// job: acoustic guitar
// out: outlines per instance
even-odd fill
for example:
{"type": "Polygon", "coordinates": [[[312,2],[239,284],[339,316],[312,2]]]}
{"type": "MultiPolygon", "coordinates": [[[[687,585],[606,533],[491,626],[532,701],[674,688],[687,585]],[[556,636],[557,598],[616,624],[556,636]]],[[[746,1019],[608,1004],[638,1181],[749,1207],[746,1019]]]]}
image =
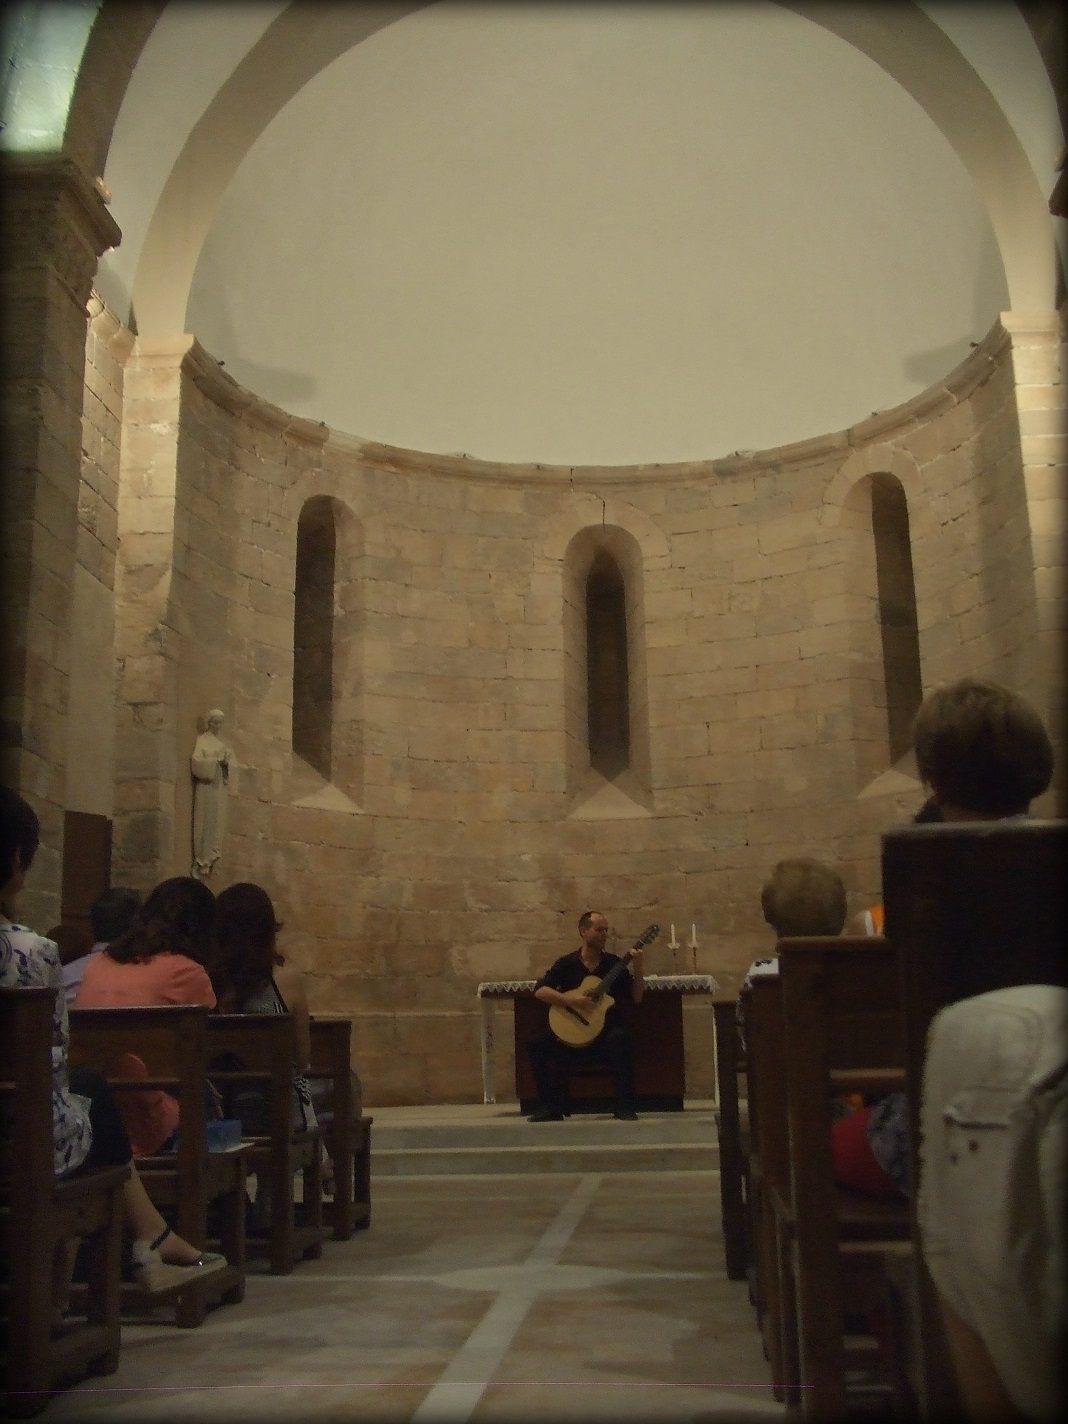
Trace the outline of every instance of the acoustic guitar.
{"type": "Polygon", "coordinates": [[[608,1011],[615,1002],[608,990],[625,971],[632,955],[656,939],[661,928],[655,923],[648,926],[638,939],[615,966],[602,978],[593,974],[587,976],[579,987],[581,991],[591,993],[593,1001],[580,1004],[552,1005],[549,1009],[549,1026],[558,1039],[570,1046],[580,1048],[592,1044],[602,1031],[608,1011]]]}

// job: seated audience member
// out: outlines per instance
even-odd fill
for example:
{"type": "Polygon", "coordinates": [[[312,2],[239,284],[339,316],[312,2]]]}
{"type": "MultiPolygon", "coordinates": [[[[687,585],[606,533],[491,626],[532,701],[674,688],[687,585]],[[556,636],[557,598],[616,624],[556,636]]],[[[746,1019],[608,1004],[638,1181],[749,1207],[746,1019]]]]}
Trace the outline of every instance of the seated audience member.
{"type": "MultiPolygon", "coordinates": [[[[281,926],[268,893],[253,883],[237,883],[222,891],[216,900],[216,949],[210,971],[220,1013],[291,1014],[295,1025],[296,1059],[293,1065],[294,1126],[298,1129],[317,1125],[307,1074],[311,1053],[310,1015],[303,975],[287,964],[276,943],[281,926]]],[[[324,1148],[323,1185],[328,1194],[334,1189],[333,1169],[324,1148]]]]}
{"type": "Polygon", "coordinates": [[[951,1005],[936,1014],[928,1033],[922,1093],[921,1178],[918,1213],[922,1247],[937,1293],[964,1406],[971,1418],[987,1420],[1021,1417],[1043,1421],[1063,1418],[1068,1399],[1064,1377],[1068,1304],[1065,1220],[1068,1151],[1068,989],[1048,985],[1028,985],[989,992],[951,1005]]]}
{"type": "MultiPolygon", "coordinates": [[[[791,937],[840,935],[845,922],[847,905],[845,885],[838,873],[820,861],[809,858],[795,858],[779,861],[761,892],[761,906],[764,919],[774,931],[777,939],[791,937]]],[[[758,975],[779,973],[778,957],[772,956],[755,960],[749,967],[744,981],[747,985],[758,975]]]]}
{"type": "MultiPolygon", "coordinates": [[[[75,1003],[76,1008],[93,1008],[200,1004],[214,1009],[216,1000],[205,965],[213,948],[215,899],[208,887],[191,877],[176,877],[158,884],[134,916],[128,928],[87,964],[75,1003]]],[[[178,1127],[179,1103],[163,1090],[120,1090],[117,1096],[136,1156],[150,1155],[168,1148],[178,1127]]],[[[122,1071],[147,1077],[143,1063],[132,1053],[117,1068],[122,1071]]]]}
{"type": "MultiPolygon", "coordinates": [[[[987,821],[1028,815],[1031,801],[1047,789],[1053,776],[1053,747],[1039,716],[1024,698],[996,683],[967,678],[929,694],[916,716],[913,733],[917,767],[943,822],[987,821]]],[[[882,1195],[909,1194],[907,1105],[904,1093],[896,1093],[835,1125],[835,1167],[843,1184],[882,1195]]]]}
{"type": "Polygon", "coordinates": [[[68,1008],[73,1006],[89,960],[99,954],[128,927],[142,902],[142,897],[136,890],[124,887],[112,887],[96,898],[90,908],[90,918],[93,940],[85,952],[64,961],[62,967],[64,992],[68,1008]]]}
{"type": "Polygon", "coordinates": [[[93,944],[93,936],[89,927],[61,921],[46,932],[44,937],[49,939],[57,945],[61,967],[88,954],[93,944]]]}
{"type": "Polygon", "coordinates": [[[297,1058],[293,1066],[294,1118],[297,1128],[316,1125],[306,1076],[311,1054],[310,1016],[304,980],[301,972],[287,965],[283,954],[277,948],[277,934],[282,928],[269,895],[259,885],[240,882],[222,891],[216,900],[216,948],[210,971],[219,1013],[290,1014],[294,1020],[297,1058]]]}
{"type": "MultiPolygon", "coordinates": [[[[775,932],[776,939],[809,936],[835,936],[841,934],[845,922],[847,902],[845,886],[839,874],[817,859],[795,858],[782,861],[775,866],[770,879],[761,890],[761,905],[765,920],[775,932]]],[[[743,987],[751,984],[756,977],[779,974],[778,955],[754,960],[746,974],[743,987]]],[[[837,1113],[845,1110],[847,1103],[836,1103],[832,1110],[837,1113]]]]}
{"type": "MultiPolygon", "coordinates": [[[[39,845],[39,823],[33,808],[13,791],[0,786],[0,892],[4,904],[0,917],[0,985],[6,988],[45,987],[56,990],[52,1040],[54,1172],[60,1178],[91,1170],[131,1163],[131,1147],[109,1085],[99,1075],[82,1070],[68,1070],[69,1027],[67,1005],[62,992],[59,958],[54,942],[9,919],[8,906],[21,889],[39,845]]],[[[218,1270],[226,1263],[223,1257],[200,1251],[168,1228],[133,1166],[121,1192],[126,1229],[133,1237],[132,1253],[137,1277],[149,1292],[160,1293],[218,1270]]],[[[53,1290],[56,1306],[64,1308],[74,1263],[74,1250],[67,1250],[55,1264],[53,1290]]]]}
{"type": "Polygon", "coordinates": [[[1023,697],[996,683],[966,678],[927,696],[917,715],[913,735],[918,770],[944,821],[992,820],[1029,815],[1031,802],[1049,787],[1055,766],[1051,740],[1037,712],[1023,697]]]}
{"type": "MultiPolygon", "coordinates": [[[[847,899],[845,887],[840,875],[822,862],[809,858],[793,858],[777,862],[761,893],[761,906],[764,918],[775,933],[776,939],[813,936],[836,936],[841,934],[846,917],[847,899]]],[[[757,977],[779,974],[779,958],[775,955],[754,960],[744,977],[743,986],[748,988],[757,977]]]]}

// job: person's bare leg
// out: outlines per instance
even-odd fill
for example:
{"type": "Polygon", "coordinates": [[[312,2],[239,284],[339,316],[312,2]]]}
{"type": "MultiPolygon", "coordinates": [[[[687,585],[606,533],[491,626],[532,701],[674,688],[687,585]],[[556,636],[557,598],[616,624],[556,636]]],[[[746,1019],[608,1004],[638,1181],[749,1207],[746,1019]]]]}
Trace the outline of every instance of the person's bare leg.
{"type": "Polygon", "coordinates": [[[321,1151],[320,1155],[322,1179],[322,1191],[324,1195],[334,1197],[336,1189],[336,1181],[333,1161],[325,1143],[321,1140],[320,1145],[321,1151]]]}
{"type": "MultiPolygon", "coordinates": [[[[167,1231],[167,1223],[152,1202],[137,1172],[135,1164],[131,1164],[131,1174],[122,1187],[124,1216],[127,1227],[135,1241],[150,1245],[167,1231]]],[[[172,1231],[158,1246],[159,1257],[168,1264],[187,1265],[195,1264],[203,1253],[172,1231]]]]}

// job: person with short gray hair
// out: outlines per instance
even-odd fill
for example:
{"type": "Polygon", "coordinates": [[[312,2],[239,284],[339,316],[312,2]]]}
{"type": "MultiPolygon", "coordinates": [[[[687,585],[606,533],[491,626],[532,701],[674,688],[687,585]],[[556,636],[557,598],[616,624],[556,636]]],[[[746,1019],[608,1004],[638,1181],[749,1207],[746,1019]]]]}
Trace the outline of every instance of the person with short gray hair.
{"type": "Polygon", "coordinates": [[[765,921],[775,930],[778,937],[839,935],[845,922],[847,910],[846,890],[840,874],[819,860],[800,857],[779,861],[761,892],[761,907],[765,921]]]}
{"type": "Polygon", "coordinates": [[[140,892],[128,887],[111,887],[96,898],[90,908],[90,922],[94,941],[86,952],[62,964],[62,974],[65,998],[68,1008],[73,1007],[87,967],[90,961],[127,929],[142,903],[140,892]]]}

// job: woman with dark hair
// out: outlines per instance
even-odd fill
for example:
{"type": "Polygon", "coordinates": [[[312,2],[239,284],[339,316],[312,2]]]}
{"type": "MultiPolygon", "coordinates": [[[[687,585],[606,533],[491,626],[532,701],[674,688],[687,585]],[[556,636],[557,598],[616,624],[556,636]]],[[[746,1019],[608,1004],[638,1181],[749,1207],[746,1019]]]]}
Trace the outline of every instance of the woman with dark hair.
{"type": "MultiPolygon", "coordinates": [[[[176,984],[175,993],[184,994],[186,984],[201,985],[207,978],[205,966],[212,952],[215,909],[215,897],[205,884],[191,877],[175,877],[162,882],[154,888],[125,931],[109,944],[106,955],[114,964],[154,966],[150,978],[162,983],[164,993],[176,984]],[[160,956],[168,957],[162,964],[155,963],[160,956]]],[[[188,1002],[183,996],[175,1002],[188,1002]]]]}
{"type": "MultiPolygon", "coordinates": [[[[122,1189],[125,1224],[133,1239],[133,1259],[140,1283],[152,1293],[164,1292],[222,1268],[224,1257],[204,1253],[170,1230],[151,1201],[131,1161],[131,1145],[118,1112],[115,1096],[104,1078],[85,1070],[68,1071],[69,1025],[57,947],[54,942],[9,919],[11,902],[21,889],[39,846],[39,822],[30,804],[7,787],[0,787],[0,924],[0,987],[49,987],[57,991],[52,1043],[54,1170],[58,1178],[97,1168],[131,1163],[131,1173],[122,1189]]],[[[58,1307],[64,1306],[74,1259],[71,1251],[54,1268],[54,1298],[58,1307]]]]}
{"type": "MultiPolygon", "coordinates": [[[[209,888],[191,877],[175,877],[155,886],[127,929],[100,954],[88,963],[75,1003],[76,1008],[149,1006],[194,1004],[214,1008],[216,999],[205,965],[213,952],[215,900],[209,888]]],[[[119,1093],[120,1105],[136,1156],[150,1155],[165,1149],[178,1128],[178,1101],[160,1090],[119,1093]]],[[[123,1067],[139,1075],[145,1065],[129,1054],[123,1067]]]]}
{"type": "Polygon", "coordinates": [[[254,883],[237,883],[221,891],[216,901],[215,952],[210,972],[219,1012],[256,1014],[290,1013],[296,1029],[297,1058],[293,1070],[294,1105],[296,1126],[314,1126],[316,1120],[306,1075],[311,1055],[310,1017],[303,975],[289,966],[277,948],[277,936],[282,927],[268,893],[254,883]]]}

